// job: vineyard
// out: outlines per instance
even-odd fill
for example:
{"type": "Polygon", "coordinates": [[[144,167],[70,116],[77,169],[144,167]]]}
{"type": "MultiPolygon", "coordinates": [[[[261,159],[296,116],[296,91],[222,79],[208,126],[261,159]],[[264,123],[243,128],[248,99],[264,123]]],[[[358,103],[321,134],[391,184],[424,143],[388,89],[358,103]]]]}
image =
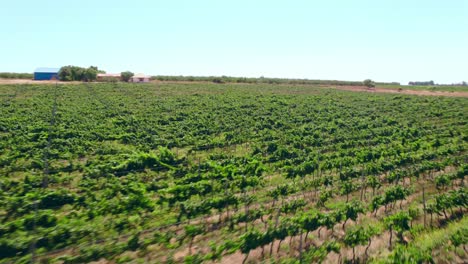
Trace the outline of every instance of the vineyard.
{"type": "Polygon", "coordinates": [[[468,98],[414,96],[395,94],[360,93],[301,85],[185,83],[133,84],[114,83],[103,84],[37,85],[0,85],[0,263],[172,263],[467,263],[468,218],[464,218],[468,205],[465,177],[468,173],[468,98]]]}

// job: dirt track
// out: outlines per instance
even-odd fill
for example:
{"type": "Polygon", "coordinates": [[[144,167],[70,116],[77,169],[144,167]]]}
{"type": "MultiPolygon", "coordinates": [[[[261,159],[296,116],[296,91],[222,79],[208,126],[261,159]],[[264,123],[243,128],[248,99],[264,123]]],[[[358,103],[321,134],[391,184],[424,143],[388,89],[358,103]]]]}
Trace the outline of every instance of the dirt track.
{"type": "Polygon", "coordinates": [[[383,93],[389,93],[400,94],[411,95],[434,96],[460,97],[468,97],[468,92],[451,92],[439,91],[417,90],[410,90],[402,89],[402,90],[386,88],[378,88],[380,87],[370,89],[364,86],[336,86],[334,87],[330,87],[335,89],[342,90],[358,92],[383,93]]]}
{"type": "MultiPolygon", "coordinates": [[[[0,84],[53,84],[57,83],[57,81],[49,80],[51,81],[45,80],[47,81],[38,81],[27,79],[4,79],[0,78],[0,84]]],[[[78,84],[82,82],[80,82],[65,82],[68,84],[78,84]]]]}

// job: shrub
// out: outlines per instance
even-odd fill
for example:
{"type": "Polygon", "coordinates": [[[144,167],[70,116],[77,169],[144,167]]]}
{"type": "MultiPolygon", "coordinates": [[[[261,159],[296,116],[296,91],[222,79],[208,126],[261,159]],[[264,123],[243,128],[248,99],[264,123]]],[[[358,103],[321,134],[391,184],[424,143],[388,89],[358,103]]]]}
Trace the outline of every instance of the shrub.
{"type": "Polygon", "coordinates": [[[213,84],[214,83],[216,83],[220,84],[225,83],[223,79],[218,77],[216,77],[212,79],[213,84]]]}
{"type": "Polygon", "coordinates": [[[369,88],[371,88],[375,87],[375,82],[370,79],[367,79],[363,81],[363,85],[369,88]]]}
{"type": "Polygon", "coordinates": [[[122,81],[127,82],[131,79],[130,78],[134,76],[134,73],[129,71],[124,71],[126,72],[122,72],[121,75],[122,81]]]}

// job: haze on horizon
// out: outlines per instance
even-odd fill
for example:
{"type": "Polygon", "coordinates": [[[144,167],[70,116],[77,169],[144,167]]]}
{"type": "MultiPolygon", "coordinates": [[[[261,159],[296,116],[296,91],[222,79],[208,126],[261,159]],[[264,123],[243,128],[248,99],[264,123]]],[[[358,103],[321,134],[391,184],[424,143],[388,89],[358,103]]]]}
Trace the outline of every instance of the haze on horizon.
{"type": "Polygon", "coordinates": [[[468,2],[463,0],[441,1],[434,0],[396,1],[346,0],[320,1],[294,0],[290,1],[218,1],[212,0],[190,1],[186,0],[164,1],[93,1],[89,0],[66,2],[55,0],[34,1],[24,0],[3,2],[0,18],[2,39],[0,48],[3,52],[0,62],[0,72],[31,72],[37,67],[58,67],[66,65],[90,66],[94,65],[108,72],[119,72],[127,70],[156,75],[228,76],[321,79],[360,81],[367,78],[387,82],[396,81],[406,84],[410,81],[426,81],[433,80],[437,83],[454,83],[468,80],[466,65],[468,58],[468,2]]]}

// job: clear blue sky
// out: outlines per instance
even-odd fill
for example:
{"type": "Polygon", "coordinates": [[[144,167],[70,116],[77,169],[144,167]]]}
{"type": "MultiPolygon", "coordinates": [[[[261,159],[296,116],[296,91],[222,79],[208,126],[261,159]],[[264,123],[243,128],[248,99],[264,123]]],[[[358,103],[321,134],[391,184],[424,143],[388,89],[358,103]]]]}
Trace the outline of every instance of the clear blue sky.
{"type": "Polygon", "coordinates": [[[269,0],[201,0],[195,1],[171,0],[166,1],[135,0],[131,1],[101,0],[60,1],[56,0],[4,0],[0,8],[0,48],[1,52],[0,71],[31,72],[37,67],[59,67],[64,65],[97,66],[109,72],[131,71],[157,75],[223,75],[257,77],[261,76],[318,79],[361,80],[367,78],[383,81],[433,80],[440,83],[468,81],[468,0],[285,0],[281,1],[269,0]]]}

